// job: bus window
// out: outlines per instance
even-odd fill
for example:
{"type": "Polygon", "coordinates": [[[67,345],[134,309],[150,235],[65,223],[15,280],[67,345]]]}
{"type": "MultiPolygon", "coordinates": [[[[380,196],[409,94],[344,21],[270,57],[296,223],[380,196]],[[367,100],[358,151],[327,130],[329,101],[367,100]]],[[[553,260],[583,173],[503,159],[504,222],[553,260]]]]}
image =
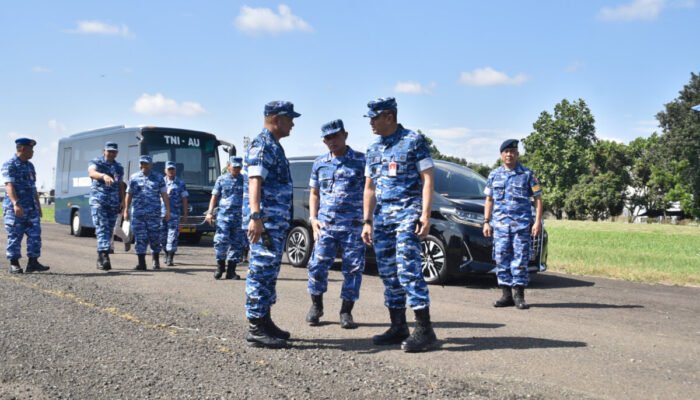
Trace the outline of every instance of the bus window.
{"type": "Polygon", "coordinates": [[[68,147],[64,148],[62,164],[61,179],[61,187],[62,193],[68,193],[69,189],[69,182],[70,168],[72,156],[72,148],[68,147]]]}

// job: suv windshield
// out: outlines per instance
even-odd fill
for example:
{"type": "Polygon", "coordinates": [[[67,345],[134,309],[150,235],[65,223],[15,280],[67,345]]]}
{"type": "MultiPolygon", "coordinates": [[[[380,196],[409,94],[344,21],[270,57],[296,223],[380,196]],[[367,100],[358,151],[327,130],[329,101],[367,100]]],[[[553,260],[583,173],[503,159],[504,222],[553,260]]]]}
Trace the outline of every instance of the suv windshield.
{"type": "Polygon", "coordinates": [[[217,157],[217,140],[212,136],[190,131],[165,131],[158,131],[144,132],[142,144],[144,153],[153,156],[153,169],[163,174],[166,160],[176,162],[177,175],[188,185],[213,187],[220,170],[217,157]]]}
{"type": "Polygon", "coordinates": [[[440,162],[436,162],[434,174],[435,188],[436,192],[446,197],[451,198],[479,199],[484,198],[484,189],[486,185],[486,180],[480,175],[467,168],[455,164],[440,162]]]}

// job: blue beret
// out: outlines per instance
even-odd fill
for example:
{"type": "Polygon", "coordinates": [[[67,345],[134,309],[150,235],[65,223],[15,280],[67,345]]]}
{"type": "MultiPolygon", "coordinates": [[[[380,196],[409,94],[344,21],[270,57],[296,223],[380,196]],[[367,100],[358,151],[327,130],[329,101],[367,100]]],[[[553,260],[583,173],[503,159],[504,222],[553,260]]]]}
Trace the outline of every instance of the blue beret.
{"type": "Polygon", "coordinates": [[[139,159],[139,163],[146,163],[151,164],[152,162],[152,157],[148,155],[141,155],[139,159]]]}
{"type": "Polygon", "coordinates": [[[165,164],[165,169],[176,168],[176,163],[173,161],[167,161],[165,164]]]}
{"type": "Polygon", "coordinates": [[[344,131],[344,125],[342,119],[337,119],[322,125],[321,130],[322,131],[321,136],[322,138],[326,136],[334,134],[339,132],[344,131]]]}
{"type": "Polygon", "coordinates": [[[15,140],[16,145],[25,145],[34,146],[36,145],[36,141],[32,139],[28,138],[19,138],[15,140]]]}
{"type": "Polygon", "coordinates": [[[104,150],[111,151],[118,151],[118,143],[109,141],[105,143],[105,145],[104,150]]]}
{"type": "Polygon", "coordinates": [[[296,118],[302,115],[294,111],[294,107],[293,103],[286,101],[271,101],[265,105],[264,112],[265,116],[279,115],[283,115],[292,118],[296,118]]]}
{"type": "Polygon", "coordinates": [[[370,101],[367,106],[368,106],[369,110],[365,116],[366,117],[373,118],[379,115],[383,112],[389,110],[397,110],[397,103],[394,97],[388,97],[386,98],[379,98],[375,100],[370,101]]]}
{"type": "Polygon", "coordinates": [[[229,159],[229,164],[234,167],[242,167],[242,159],[241,157],[231,156],[229,159]]]}
{"type": "Polygon", "coordinates": [[[517,151],[519,141],[515,139],[508,139],[501,144],[500,148],[500,152],[502,152],[507,149],[512,148],[516,149],[517,151]]]}

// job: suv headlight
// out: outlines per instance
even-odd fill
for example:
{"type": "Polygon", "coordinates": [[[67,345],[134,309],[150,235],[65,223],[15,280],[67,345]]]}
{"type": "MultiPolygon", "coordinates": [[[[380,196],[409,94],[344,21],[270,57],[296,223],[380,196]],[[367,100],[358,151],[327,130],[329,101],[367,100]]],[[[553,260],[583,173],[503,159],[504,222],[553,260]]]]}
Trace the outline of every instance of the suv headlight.
{"type": "Polygon", "coordinates": [[[461,210],[456,208],[448,207],[441,207],[440,210],[441,214],[447,219],[457,223],[479,227],[483,225],[484,221],[483,214],[467,211],[461,210]]]}

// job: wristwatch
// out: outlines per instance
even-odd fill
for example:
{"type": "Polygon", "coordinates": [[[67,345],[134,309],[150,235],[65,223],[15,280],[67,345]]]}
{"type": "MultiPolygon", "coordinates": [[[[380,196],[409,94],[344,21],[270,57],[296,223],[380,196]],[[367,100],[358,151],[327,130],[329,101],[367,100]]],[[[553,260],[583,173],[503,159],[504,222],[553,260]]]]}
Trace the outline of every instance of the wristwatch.
{"type": "Polygon", "coordinates": [[[365,219],[364,221],[363,219],[363,224],[370,225],[374,224],[372,219],[365,219]]]}
{"type": "Polygon", "coordinates": [[[250,219],[253,220],[259,220],[263,217],[262,216],[260,212],[254,212],[250,214],[250,219]]]}

